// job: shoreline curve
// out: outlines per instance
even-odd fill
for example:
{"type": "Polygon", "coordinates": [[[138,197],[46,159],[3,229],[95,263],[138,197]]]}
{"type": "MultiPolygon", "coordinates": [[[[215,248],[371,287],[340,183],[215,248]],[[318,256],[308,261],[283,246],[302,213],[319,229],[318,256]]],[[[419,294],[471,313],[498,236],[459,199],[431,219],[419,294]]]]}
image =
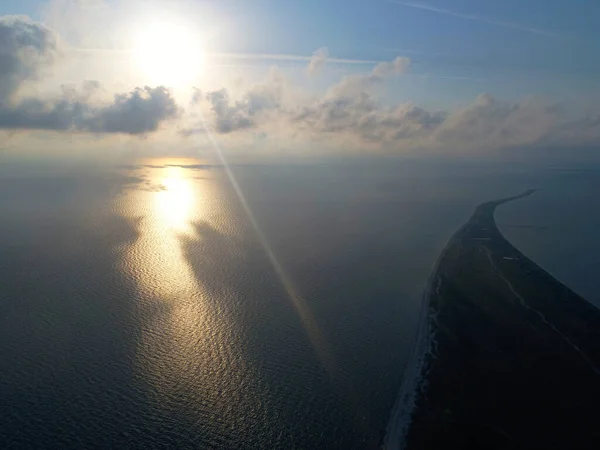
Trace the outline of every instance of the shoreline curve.
{"type": "Polygon", "coordinates": [[[413,412],[417,406],[417,399],[427,379],[428,366],[434,358],[433,349],[435,345],[435,336],[431,326],[433,313],[430,309],[430,302],[432,290],[437,279],[440,265],[449,250],[458,240],[480,208],[494,203],[492,217],[495,224],[495,209],[502,204],[532,195],[538,189],[529,189],[521,194],[479,204],[469,218],[449,239],[435,261],[427,281],[422,297],[416,334],[412,351],[406,366],[401,386],[387,426],[381,450],[404,450],[406,446],[406,436],[411,425],[413,412]]]}

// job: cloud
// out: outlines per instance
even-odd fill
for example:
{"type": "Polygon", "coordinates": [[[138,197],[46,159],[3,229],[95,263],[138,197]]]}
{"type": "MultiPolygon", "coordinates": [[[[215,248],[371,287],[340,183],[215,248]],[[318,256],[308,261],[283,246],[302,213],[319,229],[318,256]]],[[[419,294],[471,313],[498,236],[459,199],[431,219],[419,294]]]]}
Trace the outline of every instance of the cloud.
{"type": "Polygon", "coordinates": [[[51,65],[58,55],[58,38],[56,34],[42,25],[33,22],[26,17],[16,16],[2,16],[0,20],[0,102],[4,104],[12,100],[24,81],[37,79],[43,70],[51,65]]]}
{"type": "Polygon", "coordinates": [[[304,108],[292,119],[295,125],[314,134],[327,134],[352,136],[365,143],[374,144],[381,144],[404,141],[413,143],[418,140],[428,138],[443,121],[446,113],[438,112],[428,112],[409,103],[387,108],[382,106],[366,93],[354,98],[329,99],[304,108]]]}
{"type": "Polygon", "coordinates": [[[325,65],[327,61],[329,56],[327,48],[324,47],[319,49],[315,52],[310,60],[307,68],[307,72],[310,76],[314,76],[318,74],[322,70],[325,65]]]}
{"type": "MultiPolygon", "coordinates": [[[[191,136],[209,131],[232,141],[240,139],[262,146],[278,143],[306,148],[310,142],[329,148],[379,149],[390,152],[432,150],[443,152],[548,146],[600,146],[600,108],[595,104],[586,109],[576,105],[553,104],[538,98],[526,98],[519,101],[505,101],[483,93],[462,108],[446,111],[427,110],[408,101],[395,104],[381,100],[382,89],[390,79],[403,76],[410,69],[410,60],[405,57],[373,64],[370,70],[345,76],[322,93],[307,92],[295,85],[276,68],[272,68],[264,81],[254,84],[236,83],[231,90],[221,86],[194,90],[187,115],[178,106],[170,90],[164,87],[137,87],[109,96],[100,81],[85,81],[77,85],[65,84],[54,94],[40,94],[39,83],[67,53],[57,34],[26,17],[0,17],[0,130],[46,130],[83,133],[144,135],[160,129],[165,122],[178,120],[180,135],[191,136]]],[[[307,73],[315,74],[330,60],[324,48],[305,61],[307,73]]]]}
{"type": "Polygon", "coordinates": [[[340,82],[328,90],[324,98],[308,102],[296,93],[279,70],[273,68],[264,83],[254,85],[237,100],[232,100],[230,93],[226,88],[200,95],[197,89],[194,95],[196,105],[199,98],[203,98],[209,106],[208,114],[203,114],[205,122],[182,130],[181,135],[188,136],[204,133],[207,126],[218,134],[229,134],[239,131],[255,130],[267,123],[285,126],[302,126],[313,131],[329,132],[340,128],[360,114],[376,108],[368,92],[387,78],[404,74],[410,63],[409,58],[399,57],[392,61],[377,64],[369,73],[344,77],[340,82]]]}
{"type": "Polygon", "coordinates": [[[206,99],[211,103],[213,111],[215,115],[215,128],[218,133],[227,133],[238,130],[249,128],[255,125],[252,119],[253,113],[246,102],[236,102],[231,105],[227,89],[220,89],[222,90],[210,92],[206,95],[206,99]]]}
{"type": "Polygon", "coordinates": [[[471,148],[491,148],[528,146],[536,144],[551,143],[556,125],[568,120],[560,109],[553,105],[547,105],[540,100],[530,98],[515,102],[501,101],[488,94],[480,94],[471,104],[464,108],[453,112],[435,132],[436,141],[450,147],[465,145],[471,148]]]}
{"type": "Polygon", "coordinates": [[[166,87],[146,88],[137,88],[126,94],[119,94],[115,96],[113,103],[90,111],[88,116],[83,116],[79,126],[81,130],[104,133],[114,133],[141,134],[157,130],[162,121],[177,117],[180,111],[170,91],[166,87]]]}
{"type": "Polygon", "coordinates": [[[404,74],[410,65],[410,59],[405,57],[398,57],[390,62],[383,62],[376,65],[369,74],[352,75],[344,77],[341,82],[331,88],[326,95],[330,98],[334,98],[359,95],[363,92],[382,82],[387,78],[404,74]]]}
{"type": "Polygon", "coordinates": [[[170,91],[163,87],[152,88],[146,87],[136,89],[128,93],[116,95],[113,102],[105,105],[94,105],[86,102],[87,95],[77,98],[77,92],[68,91],[62,97],[49,100],[43,100],[35,98],[26,98],[15,104],[0,106],[0,128],[16,130],[34,130],[75,131],[101,133],[121,133],[134,135],[147,133],[157,130],[161,121],[176,117],[180,112],[172,97],[170,91]]]}
{"type": "Polygon", "coordinates": [[[375,66],[372,72],[372,77],[376,77],[383,78],[391,76],[400,75],[404,73],[408,67],[410,63],[410,59],[405,57],[398,57],[390,62],[383,62],[375,66]]]}
{"type": "Polygon", "coordinates": [[[551,37],[561,37],[555,33],[549,31],[512,22],[486,18],[478,15],[461,13],[455,12],[450,10],[419,3],[411,2],[406,2],[395,0],[387,0],[391,3],[407,7],[455,17],[467,20],[474,21],[530,33],[540,35],[551,37]]]}
{"type": "Polygon", "coordinates": [[[45,71],[50,69],[60,53],[60,43],[56,34],[41,24],[36,23],[25,17],[0,17],[0,128],[17,130],[22,129],[37,129],[61,131],[87,131],[97,133],[112,133],[141,134],[157,130],[162,121],[177,117],[180,111],[169,90],[163,87],[149,88],[136,88],[130,92],[115,95],[112,103],[97,103],[92,101],[93,94],[102,88],[98,81],[85,81],[79,91],[74,85],[64,85],[59,95],[44,98],[27,94],[23,88],[33,81],[38,81],[45,71]]]}
{"type": "MultiPolygon", "coordinates": [[[[397,58],[392,61],[376,65],[370,72],[345,77],[320,96],[303,96],[275,70],[264,83],[252,86],[235,101],[226,89],[203,94],[203,105],[206,110],[205,118],[208,129],[218,134],[233,136],[266,133],[270,139],[279,135],[283,140],[298,139],[304,142],[319,142],[340,147],[354,146],[359,149],[375,148],[390,152],[429,150],[443,152],[493,150],[512,148],[579,145],[584,146],[600,145],[600,109],[594,108],[582,114],[580,108],[569,108],[533,97],[526,98],[519,101],[504,101],[484,92],[463,108],[447,111],[430,111],[408,102],[392,105],[383,104],[375,95],[376,88],[391,77],[403,76],[411,62],[406,58],[397,58]]],[[[190,135],[206,129],[200,125],[181,134],[190,135]]]]}
{"type": "Polygon", "coordinates": [[[228,90],[224,88],[216,91],[210,91],[203,95],[201,91],[195,90],[193,103],[198,104],[202,107],[205,102],[211,107],[207,119],[209,123],[198,123],[194,127],[182,129],[181,135],[188,136],[205,132],[205,126],[209,126],[219,134],[226,134],[255,127],[267,118],[269,112],[280,109],[286,88],[286,80],[278,69],[272,68],[265,82],[254,85],[244,93],[239,100],[232,100],[228,90]]]}
{"type": "Polygon", "coordinates": [[[390,107],[384,106],[367,93],[363,92],[359,96],[330,99],[305,107],[293,119],[294,126],[310,132],[314,135],[324,135],[346,137],[345,142],[357,141],[390,151],[406,151],[426,149],[448,152],[463,151],[491,151],[509,148],[596,146],[600,146],[600,109],[579,114],[559,104],[548,102],[538,98],[526,98],[519,101],[502,101],[488,94],[480,94],[468,106],[452,111],[428,111],[410,103],[405,103],[390,107]]]}

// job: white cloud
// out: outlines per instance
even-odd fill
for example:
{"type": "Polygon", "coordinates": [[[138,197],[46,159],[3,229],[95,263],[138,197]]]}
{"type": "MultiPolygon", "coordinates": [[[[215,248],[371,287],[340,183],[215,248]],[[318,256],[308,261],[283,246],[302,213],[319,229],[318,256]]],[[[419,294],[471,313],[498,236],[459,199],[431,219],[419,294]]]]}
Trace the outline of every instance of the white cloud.
{"type": "Polygon", "coordinates": [[[381,83],[387,78],[402,75],[408,68],[410,64],[410,59],[405,57],[398,57],[390,62],[383,62],[376,65],[371,72],[367,74],[353,75],[344,77],[341,82],[329,89],[326,97],[330,98],[349,97],[359,95],[364,92],[381,83]]]}
{"type": "Polygon", "coordinates": [[[309,62],[307,69],[307,73],[312,76],[317,75],[323,68],[328,60],[329,56],[327,48],[324,47],[317,50],[313,55],[309,62]]]}
{"type": "Polygon", "coordinates": [[[391,76],[402,75],[407,69],[410,64],[410,59],[405,57],[398,57],[390,62],[383,62],[375,66],[372,72],[372,77],[376,77],[383,78],[391,76]]]}

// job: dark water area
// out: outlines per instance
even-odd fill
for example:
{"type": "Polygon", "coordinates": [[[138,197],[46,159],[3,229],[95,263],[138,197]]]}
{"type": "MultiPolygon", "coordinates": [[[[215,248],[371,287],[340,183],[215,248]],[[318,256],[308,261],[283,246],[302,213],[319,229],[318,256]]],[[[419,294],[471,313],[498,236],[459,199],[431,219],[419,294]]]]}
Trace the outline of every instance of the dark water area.
{"type": "Polygon", "coordinates": [[[29,165],[0,167],[0,448],[300,448],[362,449],[379,448],[411,349],[421,294],[434,261],[453,232],[468,218],[476,204],[534,187],[555,174],[507,169],[416,165],[323,165],[234,167],[234,173],[247,204],[246,209],[222,168],[165,160],[124,167],[81,167],[76,170],[29,165]]]}
{"type": "Polygon", "coordinates": [[[600,166],[587,166],[583,168],[555,168],[549,177],[540,184],[541,190],[534,195],[519,202],[510,203],[499,208],[496,214],[498,225],[505,237],[525,254],[563,283],[600,308],[600,283],[597,278],[600,271],[600,210],[597,197],[600,192],[600,166]]]}

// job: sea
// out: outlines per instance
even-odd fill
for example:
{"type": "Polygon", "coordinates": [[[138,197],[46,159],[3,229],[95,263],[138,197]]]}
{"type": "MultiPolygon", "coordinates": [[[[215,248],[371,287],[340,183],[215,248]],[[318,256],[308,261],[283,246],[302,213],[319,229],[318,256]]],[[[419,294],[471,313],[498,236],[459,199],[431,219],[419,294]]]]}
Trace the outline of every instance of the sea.
{"type": "Polygon", "coordinates": [[[600,212],[597,198],[600,193],[600,167],[594,165],[581,167],[552,167],[534,195],[521,201],[509,203],[498,208],[496,215],[496,221],[503,235],[522,252],[560,281],[568,286],[585,299],[600,308],[600,233],[600,212]]]}
{"type": "Polygon", "coordinates": [[[496,214],[501,231],[517,247],[582,296],[600,306],[597,275],[600,264],[600,217],[595,206],[600,177],[594,168],[415,160],[352,160],[228,165],[187,158],[153,158],[131,161],[71,164],[16,158],[0,161],[0,448],[73,449],[377,449],[381,445],[413,345],[422,293],[433,264],[452,234],[467,220],[477,203],[540,188],[534,196],[500,207],[496,214]]]}

